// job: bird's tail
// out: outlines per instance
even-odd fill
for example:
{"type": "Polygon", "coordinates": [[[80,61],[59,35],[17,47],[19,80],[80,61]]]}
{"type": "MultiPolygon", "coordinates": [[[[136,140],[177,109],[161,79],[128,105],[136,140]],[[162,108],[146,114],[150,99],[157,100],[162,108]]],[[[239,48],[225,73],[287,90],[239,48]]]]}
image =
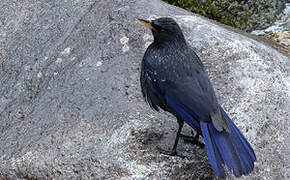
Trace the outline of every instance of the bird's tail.
{"type": "Polygon", "coordinates": [[[236,177],[240,177],[241,175],[250,173],[254,167],[254,162],[256,158],[255,154],[251,146],[233,122],[222,108],[221,109],[222,113],[227,120],[231,131],[232,132],[228,133],[223,130],[222,132],[217,131],[211,122],[200,122],[201,128],[210,162],[214,170],[219,177],[225,177],[224,170],[222,164],[226,164],[228,168],[236,177]]]}

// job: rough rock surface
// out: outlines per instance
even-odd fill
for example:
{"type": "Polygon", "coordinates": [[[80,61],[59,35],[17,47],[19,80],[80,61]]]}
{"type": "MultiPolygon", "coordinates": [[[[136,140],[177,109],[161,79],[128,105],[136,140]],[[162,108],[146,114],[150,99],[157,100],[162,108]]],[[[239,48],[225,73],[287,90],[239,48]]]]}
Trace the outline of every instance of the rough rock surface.
{"type": "MultiPolygon", "coordinates": [[[[181,26],[189,43],[198,53],[208,70],[220,101],[255,149],[258,160],[254,172],[249,177],[256,179],[289,179],[289,132],[289,96],[290,78],[286,76],[289,69],[289,58],[282,55],[275,50],[246,37],[225,29],[205,19],[156,0],[124,0],[108,1],[102,0],[64,1],[60,0],[42,1],[35,0],[23,1],[1,0],[0,5],[0,161],[0,179],[97,179],[112,178],[120,179],[169,178],[173,179],[196,178],[210,178],[215,177],[208,160],[205,150],[181,141],[177,149],[185,158],[164,156],[158,153],[155,146],[171,148],[177,125],[173,117],[165,113],[158,114],[149,108],[142,99],[139,84],[139,67],[142,56],[152,37],[148,30],[135,19],[162,16],[173,16],[181,26]]],[[[188,126],[183,133],[190,133],[188,126]]],[[[234,178],[229,174],[228,179],[234,178]]]]}
{"type": "Polygon", "coordinates": [[[290,31],[285,31],[283,32],[279,32],[265,36],[265,38],[275,42],[285,49],[287,53],[288,56],[290,56],[290,31]]]}

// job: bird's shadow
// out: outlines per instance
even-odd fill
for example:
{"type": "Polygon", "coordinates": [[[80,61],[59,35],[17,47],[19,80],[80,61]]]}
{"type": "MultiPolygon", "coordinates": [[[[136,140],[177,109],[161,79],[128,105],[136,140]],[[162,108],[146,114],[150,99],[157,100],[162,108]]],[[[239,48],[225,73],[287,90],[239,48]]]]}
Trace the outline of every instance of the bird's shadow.
{"type": "MultiPolygon", "coordinates": [[[[161,154],[159,148],[167,150],[171,150],[173,145],[176,133],[178,126],[176,121],[174,117],[170,115],[162,115],[159,120],[155,120],[159,122],[159,126],[158,131],[153,129],[149,129],[143,137],[143,149],[153,154],[154,157],[147,159],[150,161],[154,161],[160,163],[165,162],[169,165],[171,170],[167,177],[176,179],[178,177],[185,179],[217,179],[216,175],[212,169],[209,161],[207,155],[206,149],[185,141],[181,137],[177,147],[177,156],[172,156],[161,154]]],[[[191,135],[191,130],[192,130],[189,126],[185,125],[182,132],[187,135],[191,135]]],[[[199,141],[204,142],[200,136],[199,141]]]]}

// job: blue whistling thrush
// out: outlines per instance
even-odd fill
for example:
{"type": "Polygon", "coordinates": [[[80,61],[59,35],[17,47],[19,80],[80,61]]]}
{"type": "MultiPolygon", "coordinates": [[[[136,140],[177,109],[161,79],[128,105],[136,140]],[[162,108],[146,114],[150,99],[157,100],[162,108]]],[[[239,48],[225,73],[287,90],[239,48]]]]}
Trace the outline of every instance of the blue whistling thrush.
{"type": "Polygon", "coordinates": [[[208,75],[201,61],[197,55],[187,44],[183,34],[177,23],[171,18],[161,18],[151,21],[139,19],[139,21],[150,28],[154,37],[154,41],[147,49],[142,60],[140,81],[143,96],[148,104],[154,109],[158,111],[162,109],[171,113],[176,117],[179,125],[173,148],[169,151],[162,149],[158,149],[163,153],[169,155],[177,155],[176,149],[180,136],[191,140],[192,142],[203,148],[204,144],[198,141],[200,135],[203,137],[210,162],[215,173],[220,177],[225,177],[224,167],[221,165],[226,164],[227,168],[237,177],[250,173],[253,169],[256,158],[254,151],[249,143],[231,119],[219,104],[216,97],[214,90],[209,80],[208,75]],[[180,133],[185,122],[197,132],[195,137],[189,137],[180,133]]]}

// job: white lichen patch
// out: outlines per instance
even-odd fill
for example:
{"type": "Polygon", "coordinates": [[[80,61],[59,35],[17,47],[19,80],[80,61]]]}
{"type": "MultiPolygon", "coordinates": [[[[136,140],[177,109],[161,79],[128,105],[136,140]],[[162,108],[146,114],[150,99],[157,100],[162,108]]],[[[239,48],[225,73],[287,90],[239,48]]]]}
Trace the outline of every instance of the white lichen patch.
{"type": "Polygon", "coordinates": [[[122,50],[124,53],[129,51],[130,48],[129,47],[127,44],[125,44],[122,49],[122,50]]]}
{"type": "Polygon", "coordinates": [[[57,58],[55,62],[58,64],[62,62],[62,58],[57,58]]]}
{"type": "Polygon", "coordinates": [[[129,39],[129,38],[125,36],[120,39],[121,44],[123,44],[123,45],[128,43],[129,39]]]}
{"type": "Polygon", "coordinates": [[[71,48],[69,47],[65,48],[61,53],[61,54],[66,55],[70,54],[71,52],[71,48]]]}
{"type": "Polygon", "coordinates": [[[24,65],[24,69],[27,71],[31,70],[31,66],[30,65],[26,65],[25,67],[24,65]]]}
{"type": "Polygon", "coordinates": [[[40,71],[37,75],[38,80],[39,79],[43,77],[43,73],[41,72],[40,71]]]}
{"type": "Polygon", "coordinates": [[[128,52],[130,48],[129,48],[128,44],[129,38],[125,36],[121,38],[120,41],[122,45],[123,43],[122,51],[123,53],[128,52]]]}
{"type": "Polygon", "coordinates": [[[97,61],[96,65],[97,67],[102,66],[103,63],[101,61],[97,61]]]}

